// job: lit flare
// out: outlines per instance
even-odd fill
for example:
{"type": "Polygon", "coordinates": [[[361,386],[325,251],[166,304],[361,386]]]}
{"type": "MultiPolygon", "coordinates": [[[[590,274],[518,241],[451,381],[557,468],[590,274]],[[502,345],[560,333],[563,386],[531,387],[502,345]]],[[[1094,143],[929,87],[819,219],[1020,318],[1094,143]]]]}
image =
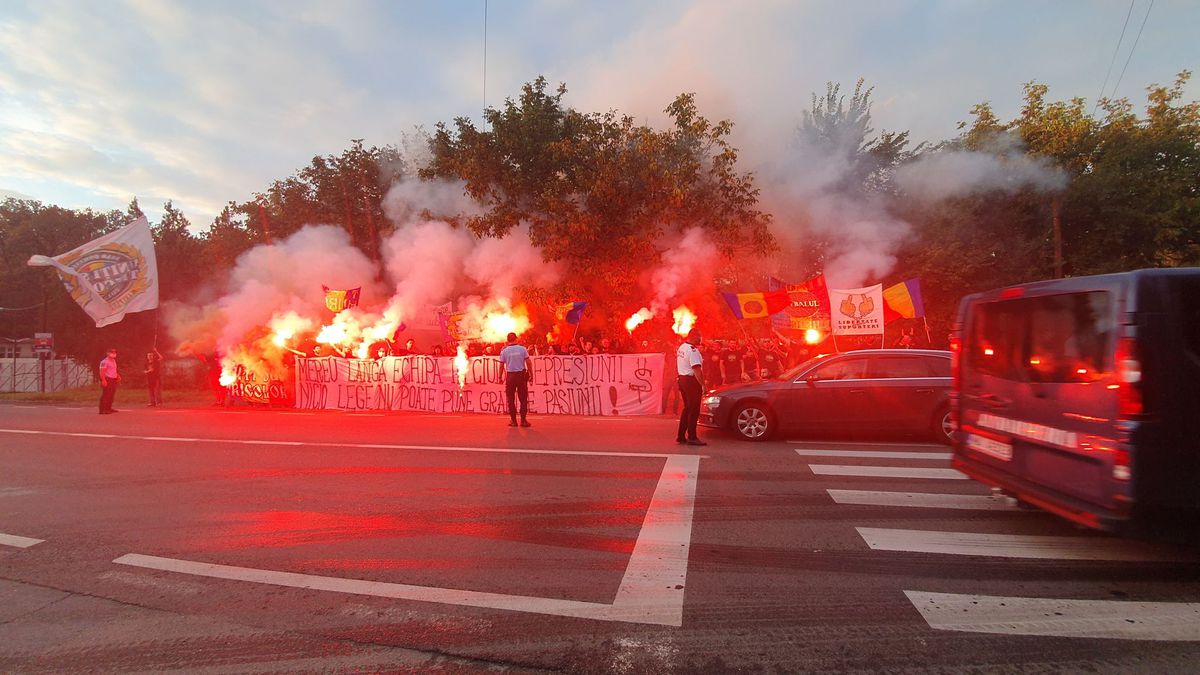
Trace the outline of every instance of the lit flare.
{"type": "Polygon", "coordinates": [[[625,328],[631,335],[636,327],[653,317],[653,313],[648,308],[643,307],[631,316],[625,323],[625,328]]]}
{"type": "Polygon", "coordinates": [[[673,331],[680,336],[685,336],[689,333],[696,322],[697,316],[687,306],[680,306],[673,310],[673,331]]]}
{"type": "Polygon", "coordinates": [[[457,353],[453,362],[460,390],[465,388],[467,372],[469,363],[464,345],[460,343],[457,347],[457,353]]]}

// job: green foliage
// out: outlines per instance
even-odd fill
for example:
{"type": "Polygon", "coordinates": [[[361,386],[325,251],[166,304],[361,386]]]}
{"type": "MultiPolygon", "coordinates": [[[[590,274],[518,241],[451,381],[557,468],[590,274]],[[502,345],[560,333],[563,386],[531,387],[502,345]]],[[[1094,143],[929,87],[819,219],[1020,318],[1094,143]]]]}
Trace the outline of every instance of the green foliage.
{"type": "Polygon", "coordinates": [[[758,190],[751,175],[737,172],[737,150],[728,143],[732,122],[711,122],[699,113],[692,94],[679,95],[665,110],[673,122],[669,130],[656,130],[614,113],[582,113],[563,105],[564,85],[551,92],[544,77],[524,85],[518,100],[507,99],[501,108],[484,111],[488,129],[480,130],[467,118],[456,118],[452,127],[440,123],[431,139],[432,163],[420,172],[423,178],[463,179],[468,193],[486,206],[485,212],[465,224],[479,236],[503,236],[520,223],[528,223],[531,240],[543,249],[546,259],[564,261],[574,282],[593,281],[593,287],[571,289],[605,297],[620,289],[629,288],[646,269],[658,263],[663,235],[695,226],[704,228],[728,256],[747,249],[766,254],[775,246],[767,228],[768,216],[757,209],[758,190]]]}
{"type": "MultiPolygon", "coordinates": [[[[916,231],[899,254],[896,278],[920,277],[935,339],[944,334],[959,298],[967,292],[1053,276],[1052,201],[1060,202],[1065,273],[1076,275],[1157,266],[1200,265],[1200,104],[1182,100],[1191,72],[1183,71],[1171,86],[1150,86],[1142,114],[1126,99],[1100,100],[1101,117],[1094,117],[1083,100],[1051,101],[1046,84],[1025,84],[1021,111],[1009,122],[999,119],[988,101],[974,106],[958,137],[934,146],[909,149],[907,132],[874,132],[871,123],[871,90],[860,79],[848,97],[832,82],[803,115],[795,139],[802,152],[828,159],[834,192],[865,201],[913,224],[916,231]],[[1046,160],[1070,178],[1057,194],[1042,189],[978,192],[929,204],[899,193],[892,179],[895,169],[931,150],[955,149],[1046,160]]],[[[664,109],[671,123],[656,129],[614,112],[582,112],[565,105],[566,86],[551,87],[540,76],[499,107],[486,109],[482,128],[463,116],[437,126],[432,136],[417,138],[429,148],[419,172],[421,178],[460,180],[485,209],[462,224],[479,236],[500,237],[524,223],[547,259],[563,263],[568,281],[562,289],[525,289],[529,301],[547,305],[568,294],[593,300],[592,319],[607,315],[620,321],[632,288],[659,264],[666,240],[689,227],[702,227],[726,257],[713,279],[742,289],[754,287],[777,251],[754,175],[739,169],[730,120],[711,121],[699,112],[694,94],[680,94],[664,109]]],[[[321,156],[242,202],[230,201],[208,228],[197,228],[169,201],[154,228],[162,300],[188,299],[196,290],[223,278],[238,256],[254,245],[288,236],[309,223],[341,226],[367,255],[379,258],[380,244],[394,226],[383,214],[383,197],[394,182],[417,171],[411,148],[368,146],[356,138],[341,154],[321,156]]],[[[154,341],[156,314],[144,311],[105,329],[95,329],[52,273],[24,265],[30,254],[59,254],[143,215],[135,197],[124,211],[72,210],[11,198],[0,205],[0,307],[30,310],[0,313],[7,335],[24,336],[43,330],[55,333],[57,350],[95,361],[107,343],[120,344],[131,359],[154,341]]],[[[810,236],[805,244],[803,272],[817,272],[830,241],[810,236]]]]}

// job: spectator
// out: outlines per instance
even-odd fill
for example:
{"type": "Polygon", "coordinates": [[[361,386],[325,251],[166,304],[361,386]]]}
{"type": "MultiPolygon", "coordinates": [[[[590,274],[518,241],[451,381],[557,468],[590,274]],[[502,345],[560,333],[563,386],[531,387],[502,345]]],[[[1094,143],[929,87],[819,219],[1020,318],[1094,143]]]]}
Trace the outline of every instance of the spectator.
{"type": "Polygon", "coordinates": [[[746,379],[744,369],[745,351],[737,338],[728,342],[726,347],[721,353],[721,360],[723,368],[723,377],[726,384],[734,384],[742,382],[746,379]]]}
{"type": "Polygon", "coordinates": [[[759,379],[761,375],[759,371],[760,358],[758,352],[754,344],[751,340],[747,340],[745,347],[743,348],[742,363],[743,379],[750,381],[759,379]]]}
{"type": "Polygon", "coordinates": [[[720,386],[725,383],[722,365],[722,349],[720,341],[713,341],[704,351],[704,357],[706,361],[705,374],[706,382],[709,387],[715,387],[720,386]]]}
{"type": "Polygon", "coordinates": [[[149,400],[148,407],[156,407],[162,405],[161,369],[162,365],[162,356],[155,347],[154,350],[146,354],[146,367],[145,372],[148,390],[149,400]]]}
{"type": "Polygon", "coordinates": [[[786,355],[782,350],[779,344],[768,338],[765,338],[760,341],[761,346],[760,353],[760,367],[761,371],[760,375],[765,379],[772,379],[776,378],[783,372],[786,355]]]}

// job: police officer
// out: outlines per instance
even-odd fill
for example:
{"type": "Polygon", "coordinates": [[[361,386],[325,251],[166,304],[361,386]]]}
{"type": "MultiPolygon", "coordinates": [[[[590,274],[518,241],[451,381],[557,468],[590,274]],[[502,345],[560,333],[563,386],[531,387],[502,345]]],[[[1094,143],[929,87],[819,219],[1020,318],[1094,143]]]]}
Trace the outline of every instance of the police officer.
{"type": "Polygon", "coordinates": [[[531,363],[527,349],[521,345],[517,344],[517,335],[511,331],[507,336],[507,344],[501,351],[499,357],[503,363],[506,371],[505,386],[506,402],[510,416],[510,426],[517,427],[517,411],[514,404],[514,393],[520,401],[520,426],[525,427],[531,426],[527,420],[528,404],[528,386],[531,363]]]}
{"type": "Polygon", "coordinates": [[[685,342],[680,345],[676,352],[678,383],[684,404],[680,419],[676,443],[698,446],[708,445],[698,438],[697,427],[702,393],[704,389],[703,370],[702,371],[703,358],[698,347],[702,341],[700,332],[693,328],[688,334],[685,342]]]}

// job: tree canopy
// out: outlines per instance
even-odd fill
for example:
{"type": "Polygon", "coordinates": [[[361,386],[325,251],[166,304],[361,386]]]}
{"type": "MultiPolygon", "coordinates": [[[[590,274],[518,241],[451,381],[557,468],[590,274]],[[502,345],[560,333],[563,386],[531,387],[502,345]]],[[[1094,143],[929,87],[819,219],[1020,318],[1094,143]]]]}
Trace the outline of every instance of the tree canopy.
{"type": "MultiPolygon", "coordinates": [[[[739,290],[753,290],[778,263],[773,215],[763,206],[760,180],[743,166],[731,140],[734,122],[706,118],[692,93],[680,93],[664,108],[669,123],[658,129],[615,111],[587,112],[566,105],[567,86],[552,87],[540,76],[498,107],[484,109],[482,127],[463,116],[437,125],[432,134],[417,134],[424,156],[418,161],[398,145],[369,146],[357,138],[339,155],[316,156],[292,175],[274,181],[244,201],[230,201],[212,223],[198,228],[170,201],[154,226],[163,300],[186,299],[224,274],[249,247],[290,235],[309,223],[339,226],[368,257],[379,260],[383,239],[398,226],[384,215],[384,197],[397,180],[458,180],[482,208],[456,225],[479,237],[503,237],[522,226],[545,258],[566,268],[561,288],[545,289],[545,298],[625,296],[658,265],[671,241],[690,228],[700,228],[719,246],[723,262],[711,271],[719,284],[741,274],[739,290]]],[[[1200,266],[1200,104],[1182,98],[1191,73],[1183,70],[1171,85],[1150,85],[1142,113],[1128,99],[1101,99],[1096,117],[1083,99],[1052,101],[1047,84],[1027,83],[1018,115],[1006,122],[986,100],[973,107],[957,138],[909,149],[907,131],[875,133],[871,123],[871,89],[860,79],[848,97],[834,82],[802,114],[793,140],[806,152],[839,156],[844,167],[831,189],[872,203],[889,216],[911,223],[912,232],[899,247],[892,279],[920,277],[936,334],[949,322],[958,298],[971,291],[1054,276],[1053,214],[1058,206],[1064,274],[1077,275],[1159,266],[1200,266]],[[955,151],[1002,162],[1030,161],[1064,178],[1054,185],[997,185],[931,199],[908,192],[894,177],[903,169],[955,151]]],[[[150,313],[104,329],[93,330],[52,273],[24,266],[30,254],[59,254],[113,229],[143,213],[135,197],[125,211],[71,210],[30,200],[7,199],[0,206],[0,315],[10,336],[25,336],[44,329],[57,334],[59,351],[91,356],[114,338],[147,344],[155,333],[150,313]]],[[[810,230],[804,240],[818,261],[833,233],[810,230]]]]}

